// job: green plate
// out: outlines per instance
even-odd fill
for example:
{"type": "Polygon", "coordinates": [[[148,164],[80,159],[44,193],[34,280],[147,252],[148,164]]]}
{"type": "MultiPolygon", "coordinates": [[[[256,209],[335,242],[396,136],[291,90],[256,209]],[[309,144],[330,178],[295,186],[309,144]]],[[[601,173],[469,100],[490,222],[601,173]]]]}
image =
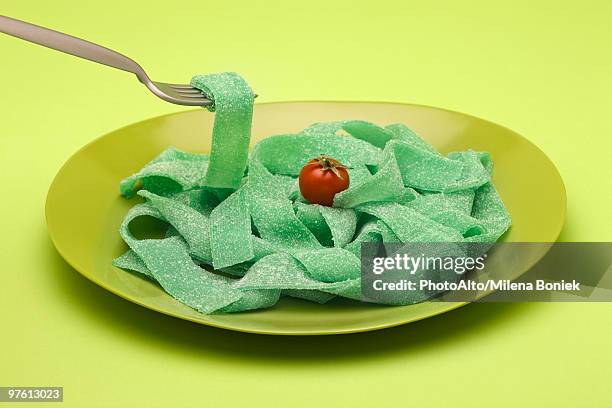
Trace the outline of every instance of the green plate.
{"type": "MultiPolygon", "coordinates": [[[[95,140],[74,154],[61,169],[50,187],[46,205],[46,218],[50,236],[60,254],[80,273],[102,287],[137,304],[163,313],[199,323],[237,331],[293,335],[336,334],[373,330],[407,323],[442,313],[465,304],[458,302],[427,302],[410,306],[392,307],[337,300],[323,306],[296,299],[283,299],[272,309],[228,315],[204,315],[174,300],[156,284],[111,266],[111,260],[127,249],[118,234],[118,228],[125,214],[136,201],[120,198],[118,191],[119,181],[137,170],[170,145],[189,151],[207,152],[210,146],[213,114],[201,109],[157,117],[121,128],[95,140]]],[[[255,105],[253,129],[253,144],[266,136],[299,131],[314,122],[347,119],[362,119],[380,124],[405,123],[443,152],[470,149],[491,151],[495,164],[494,181],[513,218],[513,226],[502,239],[506,241],[548,242],[556,240],[564,223],[566,202],[564,185],[556,168],[541,150],[515,132],[490,122],[467,115],[435,108],[407,104],[364,102],[280,102],[255,105]]],[[[515,276],[526,271],[542,254],[537,254],[516,267],[515,276]]]]}

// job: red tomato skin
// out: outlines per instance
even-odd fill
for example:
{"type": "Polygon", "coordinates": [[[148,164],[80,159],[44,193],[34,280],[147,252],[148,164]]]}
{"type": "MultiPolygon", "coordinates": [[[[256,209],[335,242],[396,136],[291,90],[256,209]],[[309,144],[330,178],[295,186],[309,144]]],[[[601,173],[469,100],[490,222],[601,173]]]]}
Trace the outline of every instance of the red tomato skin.
{"type": "Polygon", "coordinates": [[[339,177],[330,170],[324,170],[316,160],[310,162],[304,166],[299,175],[299,185],[302,196],[312,204],[318,204],[328,206],[332,206],[335,195],[340,192],[345,190],[349,187],[350,181],[348,171],[344,168],[337,168],[338,173],[343,177],[339,177]]]}

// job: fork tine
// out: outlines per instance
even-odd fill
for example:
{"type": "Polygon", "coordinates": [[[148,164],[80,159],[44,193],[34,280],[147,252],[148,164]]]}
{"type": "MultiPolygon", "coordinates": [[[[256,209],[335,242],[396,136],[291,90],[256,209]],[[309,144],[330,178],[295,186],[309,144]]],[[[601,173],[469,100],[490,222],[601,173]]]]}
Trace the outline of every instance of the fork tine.
{"type": "Polygon", "coordinates": [[[200,94],[180,94],[178,95],[182,98],[195,99],[208,99],[204,95],[200,93],[200,94]]]}
{"type": "Polygon", "coordinates": [[[202,93],[187,85],[175,84],[171,84],[167,83],[150,81],[150,82],[144,84],[157,96],[166,101],[177,104],[187,106],[207,106],[212,104],[213,102],[202,93]]]}
{"type": "Polygon", "coordinates": [[[171,88],[180,89],[197,89],[189,85],[185,84],[168,84],[171,88]]]}
{"type": "MultiPolygon", "coordinates": [[[[150,81],[144,83],[154,94],[162,99],[172,103],[188,106],[207,106],[212,104],[215,102],[200,90],[187,84],[174,84],[150,81]]],[[[252,95],[256,98],[258,94],[252,95]]]]}
{"type": "Polygon", "coordinates": [[[200,90],[193,88],[191,89],[175,89],[175,91],[180,93],[183,94],[201,94],[202,92],[200,90]]]}

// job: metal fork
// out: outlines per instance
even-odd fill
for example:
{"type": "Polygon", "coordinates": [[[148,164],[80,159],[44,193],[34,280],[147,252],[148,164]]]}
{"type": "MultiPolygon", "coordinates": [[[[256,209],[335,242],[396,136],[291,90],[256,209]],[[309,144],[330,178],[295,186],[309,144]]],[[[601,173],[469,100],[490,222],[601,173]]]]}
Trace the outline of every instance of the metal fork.
{"type": "Polygon", "coordinates": [[[0,15],[0,32],[63,52],[135,74],[140,82],[144,84],[150,91],[158,97],[168,102],[180,105],[195,106],[205,106],[213,103],[199,90],[187,84],[175,84],[152,81],[141,66],[133,60],[117,52],[85,40],[16,19],[0,15]]]}

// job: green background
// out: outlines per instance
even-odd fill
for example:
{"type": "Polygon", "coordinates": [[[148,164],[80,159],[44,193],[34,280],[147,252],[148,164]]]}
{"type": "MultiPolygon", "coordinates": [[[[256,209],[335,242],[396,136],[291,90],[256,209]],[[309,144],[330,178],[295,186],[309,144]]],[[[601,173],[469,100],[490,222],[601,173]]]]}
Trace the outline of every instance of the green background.
{"type": "MultiPolygon", "coordinates": [[[[2,271],[0,289],[0,386],[63,385],[66,406],[195,406],[204,407],[265,406],[404,406],[591,407],[612,406],[611,378],[612,304],[473,304],[444,315],[402,327],[357,335],[311,338],[270,337],[226,332],[157,314],[116,297],[79,276],[55,252],[47,236],[43,214],[46,191],[57,170],[72,153],[97,136],[128,123],[183,109],[154,98],[130,75],[0,35],[0,199],[2,271]]],[[[375,100],[413,102],[461,111],[495,121],[520,132],[543,149],[558,166],[568,190],[568,220],[560,239],[582,241],[612,240],[612,186],[610,165],[612,88],[611,3],[607,1],[376,1],[372,2],[317,0],[299,3],[244,0],[230,2],[178,1],[2,1],[2,13],[68,32],[117,49],[141,63],[154,79],[172,82],[188,81],[192,74],[231,70],[242,73],[260,95],[259,101],[306,100],[375,100]]]]}

